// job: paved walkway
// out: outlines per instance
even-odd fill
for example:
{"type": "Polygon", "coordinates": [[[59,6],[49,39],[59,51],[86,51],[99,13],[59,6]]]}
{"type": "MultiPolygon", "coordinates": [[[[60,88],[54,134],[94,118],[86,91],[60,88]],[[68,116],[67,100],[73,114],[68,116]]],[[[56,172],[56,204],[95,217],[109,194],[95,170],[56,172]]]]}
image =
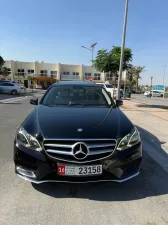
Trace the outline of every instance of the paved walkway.
{"type": "Polygon", "coordinates": [[[168,110],[163,108],[159,108],[159,107],[141,103],[129,100],[124,100],[124,104],[122,108],[121,108],[124,113],[130,118],[132,122],[138,126],[143,136],[147,138],[161,146],[162,149],[168,153],[168,110]]]}

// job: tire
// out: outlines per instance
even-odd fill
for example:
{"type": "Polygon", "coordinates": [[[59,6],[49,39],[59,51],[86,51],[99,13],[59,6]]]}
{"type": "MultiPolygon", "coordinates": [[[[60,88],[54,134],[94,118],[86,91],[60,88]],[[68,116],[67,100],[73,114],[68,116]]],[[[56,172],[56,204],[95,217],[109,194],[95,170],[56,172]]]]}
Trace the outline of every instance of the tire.
{"type": "Polygon", "coordinates": [[[18,95],[18,91],[16,90],[12,90],[11,93],[13,95],[18,95]]]}

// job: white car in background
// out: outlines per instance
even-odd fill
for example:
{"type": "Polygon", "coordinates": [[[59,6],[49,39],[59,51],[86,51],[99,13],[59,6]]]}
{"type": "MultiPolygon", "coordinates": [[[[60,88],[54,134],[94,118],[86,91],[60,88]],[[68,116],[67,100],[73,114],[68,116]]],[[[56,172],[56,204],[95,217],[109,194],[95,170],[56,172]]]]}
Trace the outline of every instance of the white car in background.
{"type": "Polygon", "coordinates": [[[111,84],[101,83],[97,83],[95,84],[100,85],[106,89],[106,91],[110,93],[111,95],[113,90],[113,85],[111,84]]]}
{"type": "Polygon", "coordinates": [[[143,94],[147,97],[163,97],[163,92],[153,90],[150,92],[151,91],[147,91],[143,94]]]}
{"type": "Polygon", "coordinates": [[[145,96],[149,96],[150,95],[150,91],[145,91],[144,94],[145,96]]]}
{"type": "Polygon", "coordinates": [[[24,86],[22,86],[19,84],[11,82],[0,82],[0,93],[5,94],[10,94],[15,95],[22,94],[26,93],[26,90],[24,86]]]}

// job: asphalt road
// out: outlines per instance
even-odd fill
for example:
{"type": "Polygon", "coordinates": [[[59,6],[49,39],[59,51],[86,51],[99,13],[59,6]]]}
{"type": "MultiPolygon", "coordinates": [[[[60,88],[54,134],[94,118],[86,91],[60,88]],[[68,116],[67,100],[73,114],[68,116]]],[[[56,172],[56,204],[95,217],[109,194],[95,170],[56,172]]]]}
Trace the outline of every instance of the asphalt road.
{"type": "Polygon", "coordinates": [[[136,100],[140,102],[143,102],[150,105],[166,106],[168,106],[168,98],[163,99],[163,98],[158,97],[154,97],[150,98],[145,96],[142,94],[132,94],[131,97],[131,99],[136,100]]]}
{"type": "Polygon", "coordinates": [[[0,92],[0,102],[3,101],[11,99],[11,100],[15,98],[19,98],[27,96],[32,96],[36,94],[40,94],[45,92],[45,90],[37,89],[33,90],[33,93],[31,89],[27,89],[27,93],[21,94],[17,96],[16,95],[6,94],[1,94],[0,92]]]}
{"type": "Polygon", "coordinates": [[[85,184],[52,184],[34,185],[19,178],[14,174],[13,153],[13,141],[16,129],[33,108],[29,103],[29,99],[23,99],[14,102],[0,103],[0,225],[16,225],[20,224],[27,225],[51,225],[55,224],[64,225],[90,225],[94,224],[101,225],[106,225],[110,224],[119,225],[153,225],[168,224],[168,174],[162,167],[158,165],[156,161],[149,157],[146,152],[147,148],[156,148],[145,140],[144,143],[144,157],[140,175],[136,178],[123,184],[113,183],[98,183],[83,185],[85,184]]]}

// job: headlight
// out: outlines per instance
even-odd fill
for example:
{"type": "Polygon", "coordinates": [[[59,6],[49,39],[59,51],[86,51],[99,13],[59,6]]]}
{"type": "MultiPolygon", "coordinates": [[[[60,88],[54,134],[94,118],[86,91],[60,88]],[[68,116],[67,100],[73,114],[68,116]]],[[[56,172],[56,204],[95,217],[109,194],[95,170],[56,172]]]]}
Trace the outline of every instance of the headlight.
{"type": "Polygon", "coordinates": [[[140,142],[140,136],[138,131],[136,127],[134,127],[130,133],[123,138],[122,139],[119,143],[118,148],[117,146],[117,150],[120,150],[121,151],[126,149],[130,147],[131,147],[139,142],[140,142]]]}
{"type": "Polygon", "coordinates": [[[36,138],[29,134],[28,135],[27,131],[22,127],[21,126],[17,132],[16,137],[16,141],[17,143],[26,147],[37,151],[41,151],[42,149],[39,143],[36,138]]]}

